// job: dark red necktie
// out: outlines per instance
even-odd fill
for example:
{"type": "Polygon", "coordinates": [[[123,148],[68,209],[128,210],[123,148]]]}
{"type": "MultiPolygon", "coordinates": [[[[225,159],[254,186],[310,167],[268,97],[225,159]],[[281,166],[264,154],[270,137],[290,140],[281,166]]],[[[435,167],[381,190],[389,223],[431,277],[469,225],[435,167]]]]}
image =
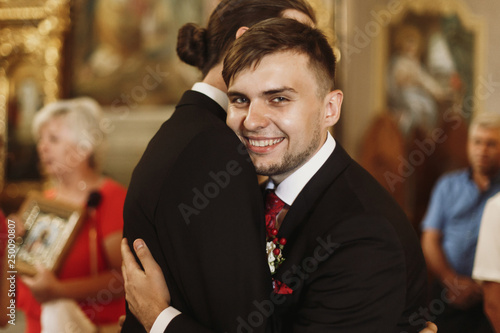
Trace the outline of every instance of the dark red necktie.
{"type": "MultiPolygon", "coordinates": [[[[274,190],[269,190],[266,195],[265,213],[267,236],[268,242],[273,241],[276,246],[273,251],[274,252],[275,260],[272,264],[274,268],[271,271],[272,276],[284,260],[281,253],[283,247],[286,243],[286,239],[282,238],[278,240],[276,236],[278,232],[277,227],[277,216],[286,204],[275,194],[274,190]]],[[[277,294],[292,294],[293,290],[284,283],[272,277],[273,292],[277,294]]]]}
{"type": "MultiPolygon", "coordinates": [[[[269,237],[271,237],[274,229],[276,229],[277,221],[277,216],[283,208],[285,204],[275,193],[274,190],[269,190],[266,196],[265,212],[266,228],[269,237]]],[[[273,232],[278,233],[277,230],[273,232]]],[[[273,235],[276,236],[276,234],[273,235]]]]}

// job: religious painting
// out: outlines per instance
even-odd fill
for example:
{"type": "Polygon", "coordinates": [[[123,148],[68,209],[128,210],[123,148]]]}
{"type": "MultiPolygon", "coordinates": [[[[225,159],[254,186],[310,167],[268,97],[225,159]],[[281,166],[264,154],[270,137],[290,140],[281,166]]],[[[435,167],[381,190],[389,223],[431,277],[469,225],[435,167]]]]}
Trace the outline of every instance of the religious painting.
{"type": "Polygon", "coordinates": [[[205,20],[205,1],[201,0],[79,0],[74,3],[73,10],[75,14],[71,39],[72,54],[71,58],[73,71],[71,79],[71,88],[70,95],[75,96],[87,95],[94,98],[103,105],[114,106],[126,106],[133,112],[140,105],[172,104],[177,102],[183,91],[190,88],[198,76],[197,71],[181,62],[176,55],[177,32],[182,25],[189,22],[203,24],[205,20]]]}
{"type": "Polygon", "coordinates": [[[83,213],[81,208],[75,207],[52,200],[48,200],[37,194],[30,194],[25,201],[22,206],[19,213],[26,230],[25,234],[20,242],[16,257],[16,267],[18,272],[23,274],[34,275],[36,272],[35,265],[40,264],[52,271],[57,271],[68,249],[71,245],[79,230],[83,221],[83,213]]]}
{"type": "Polygon", "coordinates": [[[418,129],[428,132],[437,127],[447,108],[453,107],[460,108],[464,116],[468,118],[474,109],[473,93],[474,89],[474,50],[475,42],[473,32],[466,29],[457,14],[452,14],[444,16],[430,13],[416,14],[409,11],[402,21],[389,27],[389,53],[387,69],[387,103],[388,109],[397,120],[400,131],[405,136],[411,135],[412,131],[418,129]]]}
{"type": "Polygon", "coordinates": [[[425,211],[430,193],[437,178],[444,173],[467,165],[466,144],[468,123],[474,112],[481,112],[481,99],[477,96],[478,82],[477,74],[480,70],[481,26],[460,1],[400,1],[401,9],[398,14],[393,16],[379,39],[378,70],[377,80],[381,104],[379,113],[368,130],[362,147],[361,162],[394,196],[417,226],[425,211]]]}

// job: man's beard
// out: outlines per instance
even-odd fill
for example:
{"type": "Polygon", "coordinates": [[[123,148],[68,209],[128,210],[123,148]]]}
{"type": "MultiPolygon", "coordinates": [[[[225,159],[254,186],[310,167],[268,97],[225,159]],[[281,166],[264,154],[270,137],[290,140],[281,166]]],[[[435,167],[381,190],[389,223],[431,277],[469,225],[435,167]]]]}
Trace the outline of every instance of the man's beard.
{"type": "Polygon", "coordinates": [[[308,147],[301,151],[295,154],[288,152],[284,155],[282,159],[277,163],[265,166],[256,166],[256,173],[260,175],[269,176],[273,176],[286,174],[299,168],[308,161],[311,157],[318,149],[321,143],[321,134],[318,126],[314,134],[313,138],[310,143],[308,147]]]}

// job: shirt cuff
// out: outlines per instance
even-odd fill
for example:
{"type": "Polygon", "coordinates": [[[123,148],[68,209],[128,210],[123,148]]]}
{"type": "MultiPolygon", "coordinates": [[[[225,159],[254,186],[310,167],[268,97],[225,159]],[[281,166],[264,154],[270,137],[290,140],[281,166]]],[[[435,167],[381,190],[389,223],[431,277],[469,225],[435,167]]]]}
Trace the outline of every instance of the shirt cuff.
{"type": "Polygon", "coordinates": [[[165,309],[159,314],[154,323],[150,331],[150,333],[163,333],[172,320],[178,315],[182,313],[170,305],[169,307],[165,309]]]}

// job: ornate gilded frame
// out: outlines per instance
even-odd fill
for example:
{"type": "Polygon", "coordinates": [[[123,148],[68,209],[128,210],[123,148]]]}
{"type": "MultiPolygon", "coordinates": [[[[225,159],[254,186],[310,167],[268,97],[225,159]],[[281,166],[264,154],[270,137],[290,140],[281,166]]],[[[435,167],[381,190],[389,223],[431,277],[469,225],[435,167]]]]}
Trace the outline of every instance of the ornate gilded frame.
{"type": "Polygon", "coordinates": [[[84,220],[85,215],[82,208],[53,200],[44,198],[40,193],[34,192],[28,195],[21,208],[18,214],[21,218],[26,230],[25,234],[19,244],[16,255],[15,267],[20,274],[36,275],[36,265],[42,265],[53,272],[57,272],[80,229],[84,220]]]}
{"type": "Polygon", "coordinates": [[[9,102],[13,97],[14,73],[22,73],[18,75],[30,75],[38,84],[42,93],[42,100],[44,104],[57,100],[60,96],[62,74],[61,68],[64,36],[69,26],[70,20],[70,0],[0,0],[0,192],[5,184],[5,172],[7,144],[9,102]],[[22,71],[18,70],[24,66],[22,71]]]}

